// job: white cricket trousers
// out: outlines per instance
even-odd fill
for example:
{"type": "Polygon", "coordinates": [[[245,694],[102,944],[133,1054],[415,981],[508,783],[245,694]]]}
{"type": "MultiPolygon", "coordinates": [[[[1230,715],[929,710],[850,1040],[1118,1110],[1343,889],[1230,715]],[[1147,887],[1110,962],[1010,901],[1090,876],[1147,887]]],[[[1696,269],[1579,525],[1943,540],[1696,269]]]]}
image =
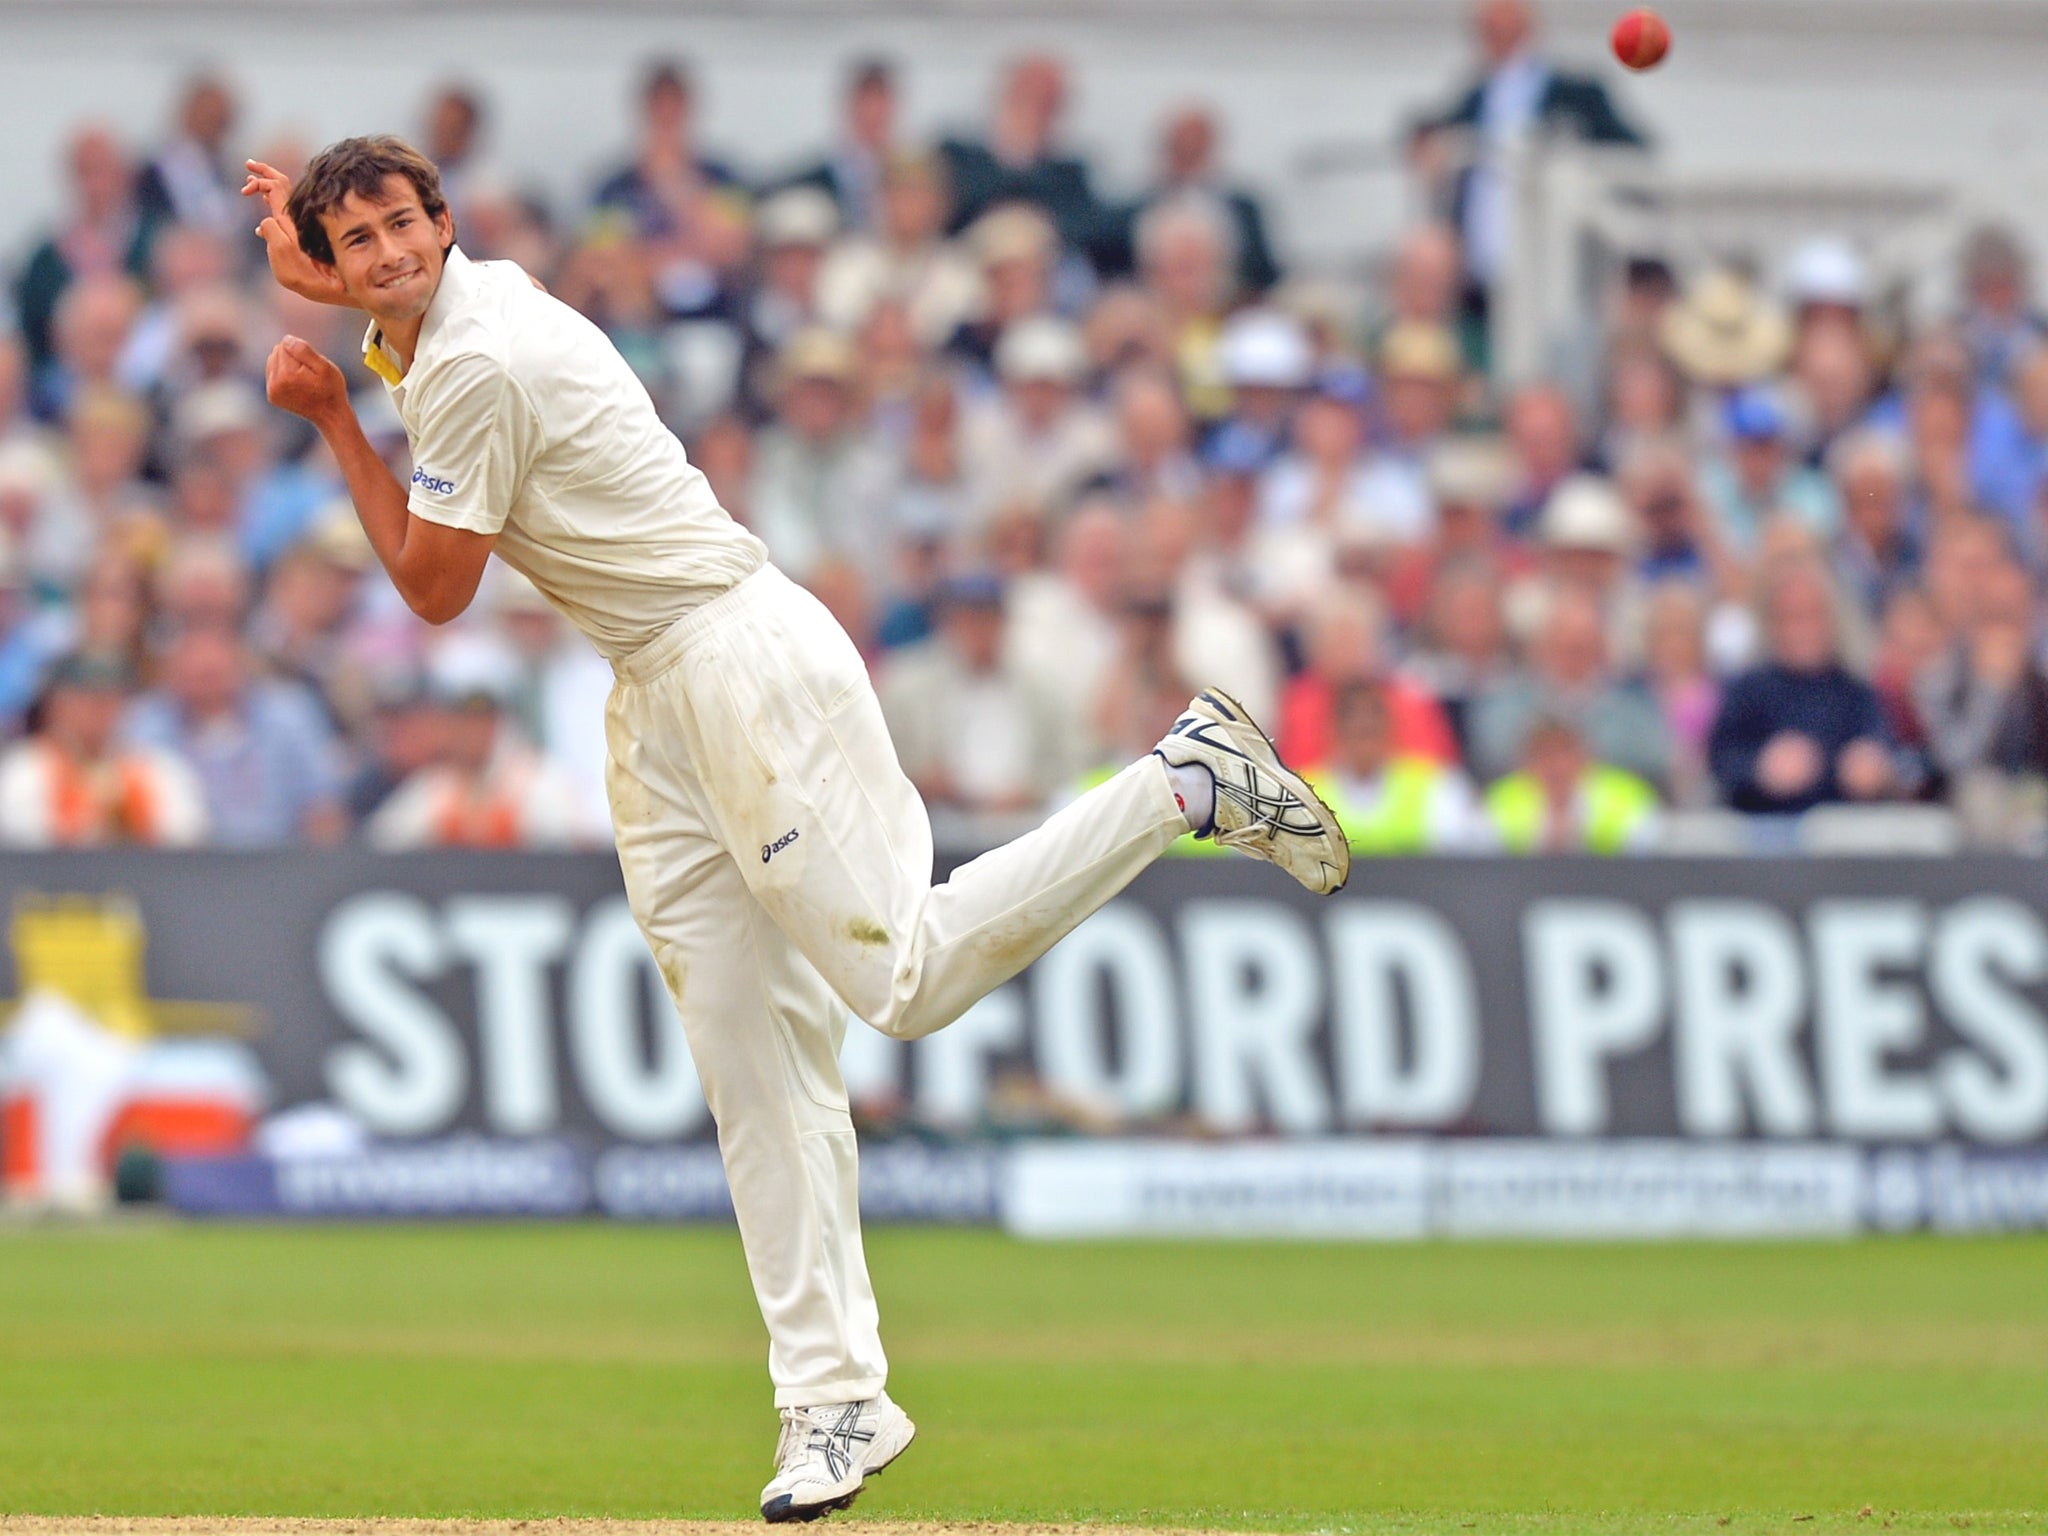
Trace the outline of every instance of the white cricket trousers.
{"type": "Polygon", "coordinates": [[[691,613],[616,669],[607,712],[608,786],[626,892],[678,1010],[717,1131],[753,1285],[770,1337],[769,1365],[778,1408],[867,1399],[883,1387],[887,1369],[859,1229],[856,1145],[838,1061],[848,1010],[889,1035],[915,1039],[938,1029],[1033,960],[1121,888],[1187,829],[1160,759],[1148,756],[1065,808],[1032,832],[963,866],[934,887],[931,827],[920,797],[900,767],[861,656],[817,599],[769,565],[691,613]]]}

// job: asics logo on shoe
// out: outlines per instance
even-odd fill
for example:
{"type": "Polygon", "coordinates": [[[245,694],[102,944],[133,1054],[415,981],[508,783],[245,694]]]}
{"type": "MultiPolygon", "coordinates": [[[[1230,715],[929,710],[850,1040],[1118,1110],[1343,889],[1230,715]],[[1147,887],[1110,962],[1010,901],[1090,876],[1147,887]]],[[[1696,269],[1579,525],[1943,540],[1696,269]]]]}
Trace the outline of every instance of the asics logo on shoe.
{"type": "Polygon", "coordinates": [[[792,828],[789,832],[770,844],[762,845],[761,858],[764,864],[768,863],[776,853],[781,851],[798,839],[798,829],[792,828]]]}
{"type": "Polygon", "coordinates": [[[856,1443],[864,1446],[874,1439],[874,1430],[860,1428],[861,1403],[849,1403],[829,1422],[820,1421],[831,1410],[811,1409],[813,1427],[807,1448],[824,1456],[833,1479],[844,1478],[853,1463],[853,1448],[856,1443]]]}

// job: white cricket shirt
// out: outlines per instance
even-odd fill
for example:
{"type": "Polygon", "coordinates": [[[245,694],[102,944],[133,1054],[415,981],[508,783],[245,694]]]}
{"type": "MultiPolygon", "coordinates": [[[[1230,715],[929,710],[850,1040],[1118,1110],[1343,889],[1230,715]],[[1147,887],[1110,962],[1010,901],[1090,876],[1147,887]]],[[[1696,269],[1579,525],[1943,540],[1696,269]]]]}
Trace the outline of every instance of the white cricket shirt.
{"type": "Polygon", "coordinates": [[[647,391],[602,331],[574,309],[539,290],[513,262],[473,262],[452,248],[422,324],[412,367],[404,372],[374,323],[364,338],[364,361],[388,384],[409,438],[414,465],[408,507],[426,521],[499,537],[494,551],[522,573],[609,659],[628,656],[667,630],[682,614],[724,591],[765,563],[765,547],[722,509],[705,479],[658,417],[647,391]]]}

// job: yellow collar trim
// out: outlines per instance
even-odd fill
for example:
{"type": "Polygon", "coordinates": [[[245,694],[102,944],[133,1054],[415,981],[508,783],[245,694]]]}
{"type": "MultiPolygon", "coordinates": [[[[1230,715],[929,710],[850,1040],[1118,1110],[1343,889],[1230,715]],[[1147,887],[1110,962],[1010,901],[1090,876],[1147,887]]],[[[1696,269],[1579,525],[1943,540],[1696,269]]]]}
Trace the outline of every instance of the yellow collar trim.
{"type": "Polygon", "coordinates": [[[364,364],[389,386],[396,388],[402,381],[404,376],[401,367],[384,345],[381,330],[374,324],[366,334],[363,344],[362,353],[364,364]]]}

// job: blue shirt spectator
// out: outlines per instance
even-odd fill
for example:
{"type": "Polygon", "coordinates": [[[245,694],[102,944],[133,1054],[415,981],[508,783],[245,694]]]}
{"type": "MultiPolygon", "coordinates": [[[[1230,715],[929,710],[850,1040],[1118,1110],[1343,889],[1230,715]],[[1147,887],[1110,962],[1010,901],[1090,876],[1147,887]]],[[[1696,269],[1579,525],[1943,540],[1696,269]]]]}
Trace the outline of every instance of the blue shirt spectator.
{"type": "Polygon", "coordinates": [[[1847,669],[1841,660],[1834,595],[1823,568],[1803,561],[1782,566],[1771,578],[1764,603],[1770,659],[1729,683],[1709,741],[1709,765],[1723,797],[1735,809],[1752,813],[1795,814],[1825,803],[1893,797],[1905,784],[1876,690],[1847,669]]]}
{"type": "Polygon", "coordinates": [[[126,724],[131,742],[172,751],[193,767],[202,784],[214,841],[225,846],[255,847],[300,841],[333,842],[346,830],[341,798],[342,779],[336,744],[320,707],[302,687],[250,676],[249,658],[241,637],[223,627],[192,625],[176,635],[165,658],[164,686],[136,702],[126,724]]]}

